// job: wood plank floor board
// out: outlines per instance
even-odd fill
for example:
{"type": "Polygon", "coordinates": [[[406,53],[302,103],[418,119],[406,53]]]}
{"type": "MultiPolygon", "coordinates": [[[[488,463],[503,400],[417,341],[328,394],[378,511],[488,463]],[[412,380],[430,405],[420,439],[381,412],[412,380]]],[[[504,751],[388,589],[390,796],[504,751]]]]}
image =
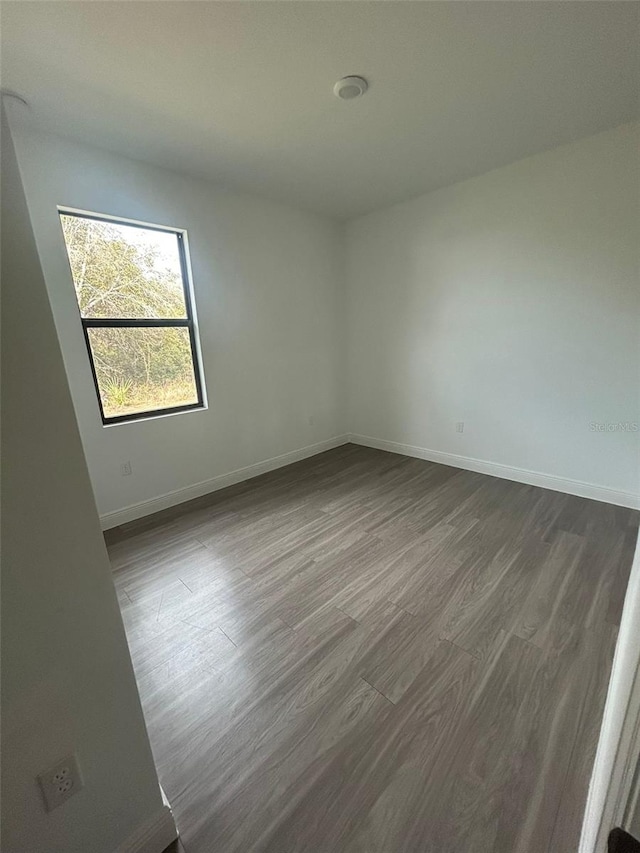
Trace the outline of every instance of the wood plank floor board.
{"type": "Polygon", "coordinates": [[[512,794],[510,774],[515,765],[520,783],[523,775],[521,769],[524,733],[529,718],[525,706],[541,653],[525,642],[504,633],[498,640],[495,650],[471,688],[468,706],[462,714],[439,759],[438,785],[433,787],[416,808],[412,827],[399,850],[425,849],[432,853],[452,853],[459,850],[499,850],[496,840],[503,810],[512,794]],[[479,790],[485,791],[488,795],[478,798],[479,790]]]}
{"type": "Polygon", "coordinates": [[[547,555],[541,562],[537,579],[524,602],[518,623],[513,630],[516,635],[542,648],[547,642],[553,624],[573,575],[577,572],[578,562],[586,544],[583,538],[570,533],[561,532],[556,535],[547,555]]]}
{"type": "Polygon", "coordinates": [[[437,621],[423,620],[408,613],[400,611],[386,633],[378,636],[362,663],[362,673],[364,678],[391,701],[397,703],[425,667],[440,645],[439,626],[437,621]]]}
{"type": "MultiPolygon", "coordinates": [[[[321,711],[314,709],[301,714],[297,723],[279,713],[276,721],[287,728],[282,733],[282,741],[278,739],[279,732],[272,722],[265,752],[257,751],[264,759],[257,768],[239,775],[235,770],[239,756],[233,755],[231,773],[221,780],[225,790],[220,789],[219,802],[225,806],[216,822],[202,821],[203,811],[197,800],[189,803],[188,808],[194,817],[195,833],[184,836],[187,849],[192,837],[194,845],[207,849],[264,849],[266,845],[260,837],[264,831],[265,813],[278,815],[278,825],[282,817],[291,811],[302,797],[312,789],[315,801],[317,782],[332,765],[336,756],[351,752],[362,733],[378,726],[389,712],[389,703],[367,683],[359,679],[351,682],[348,689],[321,711]]],[[[316,819],[309,829],[313,838],[324,816],[316,811],[316,819]]],[[[252,734],[244,730],[237,735],[244,740],[252,734]]]]}
{"type": "Polygon", "coordinates": [[[354,744],[351,750],[335,755],[332,765],[305,795],[297,801],[284,820],[275,820],[267,832],[268,843],[262,848],[269,851],[302,849],[324,851],[362,849],[373,851],[394,850],[404,835],[407,816],[411,814],[411,805],[434,780],[432,776],[437,765],[436,756],[452,730],[457,713],[464,705],[467,690],[476,663],[469,655],[442,641],[419,678],[415,680],[398,705],[354,744]],[[319,821],[325,828],[318,832],[319,821]]]}
{"type": "MultiPolygon", "coordinates": [[[[496,850],[512,850],[517,853],[538,849],[549,850],[556,821],[566,819],[559,805],[565,790],[568,770],[578,735],[580,710],[588,699],[588,686],[584,678],[584,667],[592,661],[591,654],[575,648],[569,653],[557,654],[538,651],[535,670],[531,677],[531,684],[519,714],[519,725],[510,726],[509,734],[518,734],[511,747],[512,760],[505,769],[506,796],[503,797],[495,844],[496,850]]],[[[580,826],[571,839],[571,845],[577,845],[580,826]]]]}
{"type": "Polygon", "coordinates": [[[452,595],[445,607],[446,624],[440,635],[481,659],[486,658],[502,630],[512,630],[521,613],[524,601],[537,579],[539,568],[549,548],[543,543],[532,542],[525,548],[516,551],[511,544],[503,546],[490,562],[476,561],[476,566],[464,564],[457,573],[464,574],[472,580],[452,595]]]}
{"type": "Polygon", "coordinates": [[[186,853],[575,853],[639,519],[638,512],[372,449],[346,445],[107,533],[117,590],[157,767],[177,820],[186,853]]]}

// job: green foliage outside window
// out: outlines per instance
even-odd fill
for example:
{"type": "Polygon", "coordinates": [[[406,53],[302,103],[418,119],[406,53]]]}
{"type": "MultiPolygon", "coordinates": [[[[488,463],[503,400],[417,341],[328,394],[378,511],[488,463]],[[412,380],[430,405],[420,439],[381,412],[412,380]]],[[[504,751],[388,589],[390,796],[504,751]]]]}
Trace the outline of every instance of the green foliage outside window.
{"type": "MultiPolygon", "coordinates": [[[[81,317],[89,319],[183,319],[187,317],[176,234],[62,214],[61,220],[81,317]]],[[[106,418],[197,403],[197,394],[188,328],[182,326],[150,328],[89,328],[88,332],[101,399],[106,418]]]]}

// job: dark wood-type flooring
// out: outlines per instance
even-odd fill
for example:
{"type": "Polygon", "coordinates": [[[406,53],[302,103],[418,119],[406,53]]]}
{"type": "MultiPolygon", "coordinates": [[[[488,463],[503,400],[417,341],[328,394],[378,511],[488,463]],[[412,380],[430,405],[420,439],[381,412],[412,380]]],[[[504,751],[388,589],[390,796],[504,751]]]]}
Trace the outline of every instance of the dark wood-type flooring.
{"type": "Polygon", "coordinates": [[[114,575],[160,779],[174,809],[185,853],[575,853],[638,523],[638,512],[375,450],[347,445],[108,534],[114,575]]]}

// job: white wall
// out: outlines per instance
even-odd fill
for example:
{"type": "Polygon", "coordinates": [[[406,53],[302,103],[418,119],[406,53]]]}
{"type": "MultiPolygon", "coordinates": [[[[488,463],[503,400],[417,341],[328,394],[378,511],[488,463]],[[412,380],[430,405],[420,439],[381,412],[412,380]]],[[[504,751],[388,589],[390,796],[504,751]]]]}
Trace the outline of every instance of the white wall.
{"type": "MultiPolygon", "coordinates": [[[[16,150],[100,514],[106,515],[235,470],[326,441],[344,432],[341,390],[343,355],[343,251],[341,229],[332,221],[261,199],[217,189],[213,185],[93,148],[14,127],[16,150]],[[101,425],[57,213],[57,204],[188,229],[188,233],[209,409],[105,428],[101,425]],[[133,476],[121,477],[120,463],[132,462],[133,476]]],[[[136,515],[159,508],[158,503],[139,508],[136,515]]],[[[185,492],[172,498],[176,502],[194,495],[185,492]]],[[[127,516],[114,514],[108,524],[127,516]]]]}
{"type": "Polygon", "coordinates": [[[2,501],[2,840],[5,853],[111,853],[140,829],[152,824],[170,833],[158,836],[159,850],[170,841],[174,823],[163,803],[148,741],[119,610],[49,304],[9,134],[3,119],[2,140],[2,501]],[[84,788],[52,813],[46,813],[35,777],[75,750],[84,779],[84,788]]]}
{"type": "Polygon", "coordinates": [[[100,150],[16,128],[17,153],[99,509],[109,526],[130,516],[119,511],[134,504],[134,516],[186,498],[227,480],[219,476],[281,455],[290,462],[300,449],[319,450],[346,431],[390,448],[629,505],[637,501],[640,432],[592,431],[591,424],[639,422],[639,233],[638,124],[582,140],[343,225],[258,198],[242,195],[100,150]],[[209,410],[106,428],[101,426],[56,210],[59,203],[188,229],[209,403],[209,410]],[[119,464],[130,459],[134,475],[122,478],[119,464]],[[465,423],[463,435],[453,431],[457,420],[465,423]]]}
{"type": "Polygon", "coordinates": [[[351,222],[347,234],[349,397],[348,421],[350,432],[434,452],[437,459],[474,467],[474,459],[511,466],[495,472],[527,480],[521,469],[556,476],[559,481],[529,478],[565,490],[633,504],[639,483],[640,432],[593,432],[590,423],[639,422],[640,252],[638,125],[629,125],[593,136],[351,222]],[[453,429],[459,420],[465,423],[463,435],[453,429]],[[592,490],[572,481],[595,485],[592,490]]]}

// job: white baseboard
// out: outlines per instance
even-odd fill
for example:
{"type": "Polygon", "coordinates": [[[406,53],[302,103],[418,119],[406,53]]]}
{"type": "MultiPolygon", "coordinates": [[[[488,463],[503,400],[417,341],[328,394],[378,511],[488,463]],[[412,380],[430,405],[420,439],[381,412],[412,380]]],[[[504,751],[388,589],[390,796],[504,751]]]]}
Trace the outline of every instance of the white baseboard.
{"type": "Polygon", "coordinates": [[[159,812],[143,824],[122,843],[114,853],[161,853],[178,838],[178,831],[169,805],[165,804],[159,812]]]}
{"type": "Polygon", "coordinates": [[[347,439],[352,443],[422,459],[446,465],[578,496],[640,510],[640,495],[629,492],[616,490],[601,486],[520,468],[459,455],[351,433],[347,439]]]}
{"type": "Polygon", "coordinates": [[[118,526],[204,495],[255,477],[272,470],[285,466],[347,443],[349,439],[347,435],[341,435],[247,466],[183,488],[174,490],[154,498],[130,505],[122,509],[103,514],[100,518],[103,530],[118,526]]]}

